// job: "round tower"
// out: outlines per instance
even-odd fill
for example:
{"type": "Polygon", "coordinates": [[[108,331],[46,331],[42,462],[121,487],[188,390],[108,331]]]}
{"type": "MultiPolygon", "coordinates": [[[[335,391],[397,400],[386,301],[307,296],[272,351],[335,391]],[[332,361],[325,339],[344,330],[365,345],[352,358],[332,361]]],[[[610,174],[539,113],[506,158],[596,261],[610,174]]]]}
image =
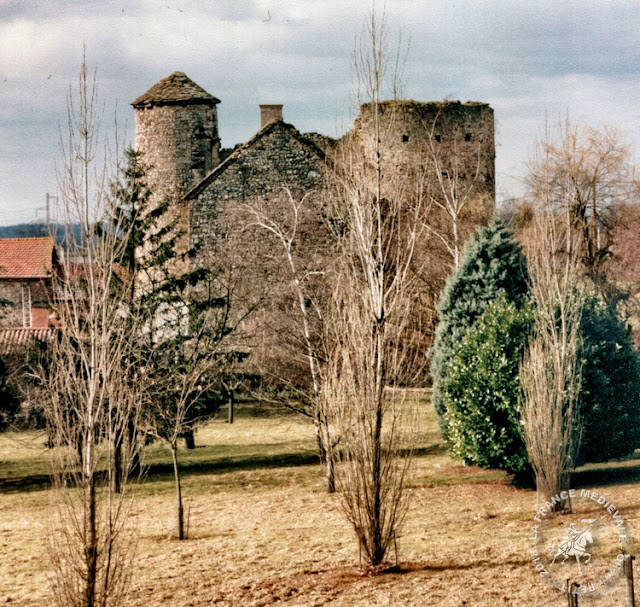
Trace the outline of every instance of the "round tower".
{"type": "Polygon", "coordinates": [[[219,138],[216,106],[220,101],[208,93],[181,72],[175,72],[152,87],[144,94],[132,102],[136,116],[135,140],[137,150],[143,153],[143,159],[150,167],[148,175],[155,199],[159,200],[167,196],[176,201],[180,199],[219,163],[219,138]]]}

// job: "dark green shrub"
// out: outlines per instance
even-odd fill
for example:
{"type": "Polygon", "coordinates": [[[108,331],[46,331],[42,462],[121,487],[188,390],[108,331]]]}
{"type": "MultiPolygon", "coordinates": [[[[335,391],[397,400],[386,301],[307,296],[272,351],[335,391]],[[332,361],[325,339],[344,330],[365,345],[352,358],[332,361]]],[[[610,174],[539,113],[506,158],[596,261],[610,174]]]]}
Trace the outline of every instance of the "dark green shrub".
{"type": "MultiPolygon", "coordinates": [[[[530,305],[518,307],[502,293],[453,348],[446,376],[441,384],[442,399],[447,413],[447,442],[452,455],[470,465],[502,470],[525,477],[529,471],[525,446],[521,436],[518,409],[519,380],[518,369],[532,323],[532,311],[530,305]]],[[[581,323],[582,337],[582,381],[579,404],[583,418],[582,441],[577,464],[602,462],[627,456],[640,446],[640,357],[634,348],[629,327],[619,319],[616,312],[595,296],[586,300],[581,323]]]]}
{"type": "Polygon", "coordinates": [[[525,347],[532,323],[531,307],[525,304],[519,308],[507,299],[504,291],[488,306],[485,312],[454,348],[447,375],[441,385],[443,400],[447,416],[447,442],[452,455],[468,464],[520,474],[529,469],[526,449],[519,430],[518,398],[520,389],[519,376],[519,363],[525,347]]]}
{"type": "Polygon", "coordinates": [[[513,241],[510,234],[499,219],[494,218],[486,228],[481,228],[466,246],[459,268],[450,276],[442,293],[438,307],[439,321],[433,346],[430,353],[433,384],[432,402],[438,415],[441,428],[446,436],[446,409],[442,392],[442,384],[446,381],[450,359],[455,345],[461,341],[467,331],[485,311],[488,305],[502,293],[519,308],[527,294],[527,278],[526,263],[519,245],[513,241]]]}
{"type": "Polygon", "coordinates": [[[586,302],[581,323],[583,338],[582,354],[583,360],[580,403],[583,419],[583,435],[579,463],[590,462],[601,462],[626,456],[640,446],[640,357],[634,348],[630,329],[618,316],[615,310],[596,297],[591,297],[586,302]]]}

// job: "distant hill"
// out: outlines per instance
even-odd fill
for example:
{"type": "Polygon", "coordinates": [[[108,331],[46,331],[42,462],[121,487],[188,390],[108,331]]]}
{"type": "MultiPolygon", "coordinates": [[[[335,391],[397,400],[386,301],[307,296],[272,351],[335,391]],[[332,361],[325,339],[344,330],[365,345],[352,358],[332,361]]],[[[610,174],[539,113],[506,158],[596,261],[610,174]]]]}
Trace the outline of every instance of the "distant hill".
{"type": "MultiPolygon", "coordinates": [[[[0,226],[0,238],[14,238],[54,236],[57,245],[62,245],[64,241],[65,231],[65,226],[58,224],[48,224],[50,225],[31,223],[24,223],[6,226],[0,226]]],[[[77,224],[72,227],[75,237],[78,242],[80,234],[80,226],[77,224]]]]}

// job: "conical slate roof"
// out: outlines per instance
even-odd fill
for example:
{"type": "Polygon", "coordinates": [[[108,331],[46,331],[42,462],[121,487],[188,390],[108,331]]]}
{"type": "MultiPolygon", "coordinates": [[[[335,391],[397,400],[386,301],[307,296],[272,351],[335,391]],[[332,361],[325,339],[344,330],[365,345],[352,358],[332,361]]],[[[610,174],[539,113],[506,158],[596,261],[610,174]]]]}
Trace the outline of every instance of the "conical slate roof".
{"type": "Polygon", "coordinates": [[[153,86],[144,94],[130,104],[136,108],[141,107],[149,107],[155,105],[165,105],[198,103],[207,103],[211,105],[215,105],[221,101],[208,93],[190,79],[182,72],[177,71],[153,86]]]}

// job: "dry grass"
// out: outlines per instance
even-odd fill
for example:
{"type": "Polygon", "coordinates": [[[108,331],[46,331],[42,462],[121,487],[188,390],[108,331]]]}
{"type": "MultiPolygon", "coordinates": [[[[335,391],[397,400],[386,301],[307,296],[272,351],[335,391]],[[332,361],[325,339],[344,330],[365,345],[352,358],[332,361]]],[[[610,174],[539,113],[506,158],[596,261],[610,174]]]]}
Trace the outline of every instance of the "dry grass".
{"type": "MultiPolygon", "coordinates": [[[[292,415],[253,417],[242,411],[232,426],[216,419],[197,433],[198,449],[191,453],[181,452],[185,466],[185,494],[190,513],[189,541],[172,540],[173,491],[167,454],[155,446],[149,454],[150,472],[135,505],[134,522],[138,530],[138,559],[127,607],[166,605],[177,607],[208,605],[255,607],[277,603],[299,606],[325,605],[348,606],[421,606],[566,605],[566,599],[555,594],[536,578],[529,560],[529,529],[535,506],[534,492],[513,488],[502,473],[463,467],[449,458],[441,443],[430,405],[423,403],[425,423],[412,486],[412,505],[398,543],[399,565],[373,575],[358,572],[356,542],[339,509],[337,497],[326,494],[322,470],[315,460],[313,426],[292,415]]],[[[47,518],[49,494],[43,482],[47,459],[42,437],[22,434],[0,436],[0,605],[48,606],[47,518]]],[[[638,528],[640,461],[634,460],[586,470],[577,475],[574,485],[600,489],[613,497],[631,525],[638,528]]],[[[625,603],[621,587],[605,599],[579,602],[597,607],[625,603]]]]}

